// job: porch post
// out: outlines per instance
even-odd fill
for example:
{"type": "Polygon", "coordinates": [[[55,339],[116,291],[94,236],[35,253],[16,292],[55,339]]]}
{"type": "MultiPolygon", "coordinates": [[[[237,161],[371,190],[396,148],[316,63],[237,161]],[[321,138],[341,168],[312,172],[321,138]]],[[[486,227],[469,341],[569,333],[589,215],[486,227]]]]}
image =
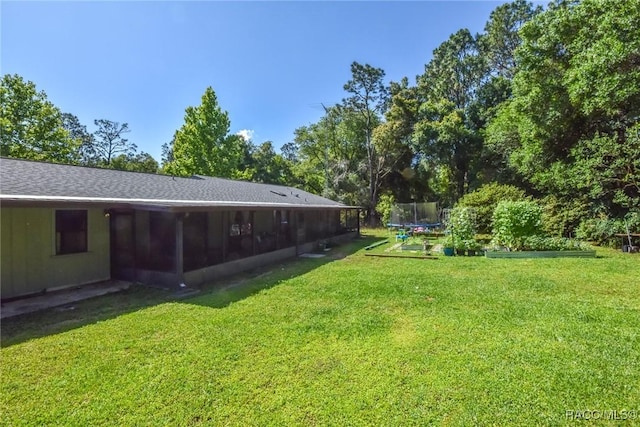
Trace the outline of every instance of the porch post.
{"type": "Polygon", "coordinates": [[[175,266],[176,276],[178,280],[178,284],[184,284],[184,253],[183,249],[184,245],[183,238],[183,229],[184,215],[180,213],[176,215],[176,247],[175,266]]]}
{"type": "Polygon", "coordinates": [[[356,212],[357,230],[357,237],[360,237],[360,209],[356,209],[355,214],[356,212]]]}
{"type": "Polygon", "coordinates": [[[293,232],[293,236],[295,243],[295,248],[296,256],[300,255],[299,251],[298,232],[298,211],[296,210],[292,210],[292,223],[293,232]]]}

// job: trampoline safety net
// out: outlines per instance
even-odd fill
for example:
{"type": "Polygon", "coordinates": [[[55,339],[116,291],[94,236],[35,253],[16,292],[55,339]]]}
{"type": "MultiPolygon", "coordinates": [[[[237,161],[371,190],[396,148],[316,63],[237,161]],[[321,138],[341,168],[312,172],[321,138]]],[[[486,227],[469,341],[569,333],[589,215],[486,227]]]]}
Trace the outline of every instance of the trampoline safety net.
{"type": "Polygon", "coordinates": [[[392,209],[390,220],[391,225],[408,225],[431,226],[439,225],[440,221],[438,208],[436,202],[424,202],[420,203],[413,203],[395,204],[392,209]]]}

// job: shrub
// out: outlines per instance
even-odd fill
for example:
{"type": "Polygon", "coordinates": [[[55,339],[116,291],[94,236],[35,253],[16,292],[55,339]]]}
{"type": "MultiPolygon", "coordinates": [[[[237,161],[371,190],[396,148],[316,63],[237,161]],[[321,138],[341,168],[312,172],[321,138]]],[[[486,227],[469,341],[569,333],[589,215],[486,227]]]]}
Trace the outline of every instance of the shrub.
{"type": "Polygon", "coordinates": [[[487,234],[491,232],[491,222],[495,208],[500,201],[515,201],[524,199],[527,196],[523,190],[514,186],[495,183],[491,183],[483,186],[472,192],[465,195],[457,202],[456,207],[466,207],[475,208],[477,215],[476,222],[477,232],[487,234]]]}
{"type": "Polygon", "coordinates": [[[615,247],[620,245],[620,238],[614,235],[618,233],[622,234],[626,233],[625,221],[630,231],[633,232],[640,230],[640,212],[631,211],[623,218],[612,218],[605,216],[584,219],[576,229],[576,238],[593,242],[599,245],[615,247]]]}
{"type": "Polygon", "coordinates": [[[542,209],[536,202],[529,200],[524,200],[520,201],[503,201],[498,204],[494,212],[493,219],[493,244],[504,246],[511,250],[521,250],[524,246],[526,236],[527,237],[541,234],[542,228],[542,209]]]}
{"type": "Polygon", "coordinates": [[[576,230],[576,237],[583,240],[591,241],[599,245],[608,246],[612,246],[619,245],[619,238],[615,237],[615,233],[624,233],[624,222],[620,219],[613,219],[606,217],[601,217],[599,218],[588,218],[582,221],[576,230]]]}
{"type": "Polygon", "coordinates": [[[375,209],[380,216],[381,217],[382,225],[385,226],[390,223],[393,206],[395,202],[394,196],[390,194],[382,194],[379,198],[378,202],[375,209]]]}
{"type": "Polygon", "coordinates": [[[586,201],[578,199],[566,200],[561,200],[554,196],[548,196],[543,199],[543,226],[545,230],[549,235],[560,236],[570,236],[575,234],[577,228],[583,219],[589,216],[590,204],[586,201]]]}

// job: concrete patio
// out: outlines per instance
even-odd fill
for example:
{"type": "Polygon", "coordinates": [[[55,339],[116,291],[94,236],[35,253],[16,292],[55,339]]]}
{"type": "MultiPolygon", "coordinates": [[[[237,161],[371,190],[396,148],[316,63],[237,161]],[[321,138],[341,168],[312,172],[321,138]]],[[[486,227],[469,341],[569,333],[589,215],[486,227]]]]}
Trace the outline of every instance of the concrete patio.
{"type": "Polygon", "coordinates": [[[71,303],[99,296],[123,291],[129,288],[132,284],[129,282],[115,280],[103,282],[52,292],[30,297],[23,298],[8,302],[2,302],[0,310],[0,318],[2,319],[55,307],[59,307],[71,303]]]}

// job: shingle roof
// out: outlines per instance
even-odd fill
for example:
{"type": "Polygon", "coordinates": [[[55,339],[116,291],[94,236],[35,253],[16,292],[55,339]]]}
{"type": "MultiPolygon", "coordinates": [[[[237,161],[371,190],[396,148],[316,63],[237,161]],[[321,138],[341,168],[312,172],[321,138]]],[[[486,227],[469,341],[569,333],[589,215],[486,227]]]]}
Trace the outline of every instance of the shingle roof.
{"type": "Polygon", "coordinates": [[[111,203],[140,206],[173,208],[219,206],[276,207],[289,208],[316,207],[337,209],[348,207],[337,202],[291,187],[255,183],[210,177],[198,176],[184,178],[145,173],[131,172],[4,158],[0,158],[0,201],[62,201],[106,204],[111,203]]]}

